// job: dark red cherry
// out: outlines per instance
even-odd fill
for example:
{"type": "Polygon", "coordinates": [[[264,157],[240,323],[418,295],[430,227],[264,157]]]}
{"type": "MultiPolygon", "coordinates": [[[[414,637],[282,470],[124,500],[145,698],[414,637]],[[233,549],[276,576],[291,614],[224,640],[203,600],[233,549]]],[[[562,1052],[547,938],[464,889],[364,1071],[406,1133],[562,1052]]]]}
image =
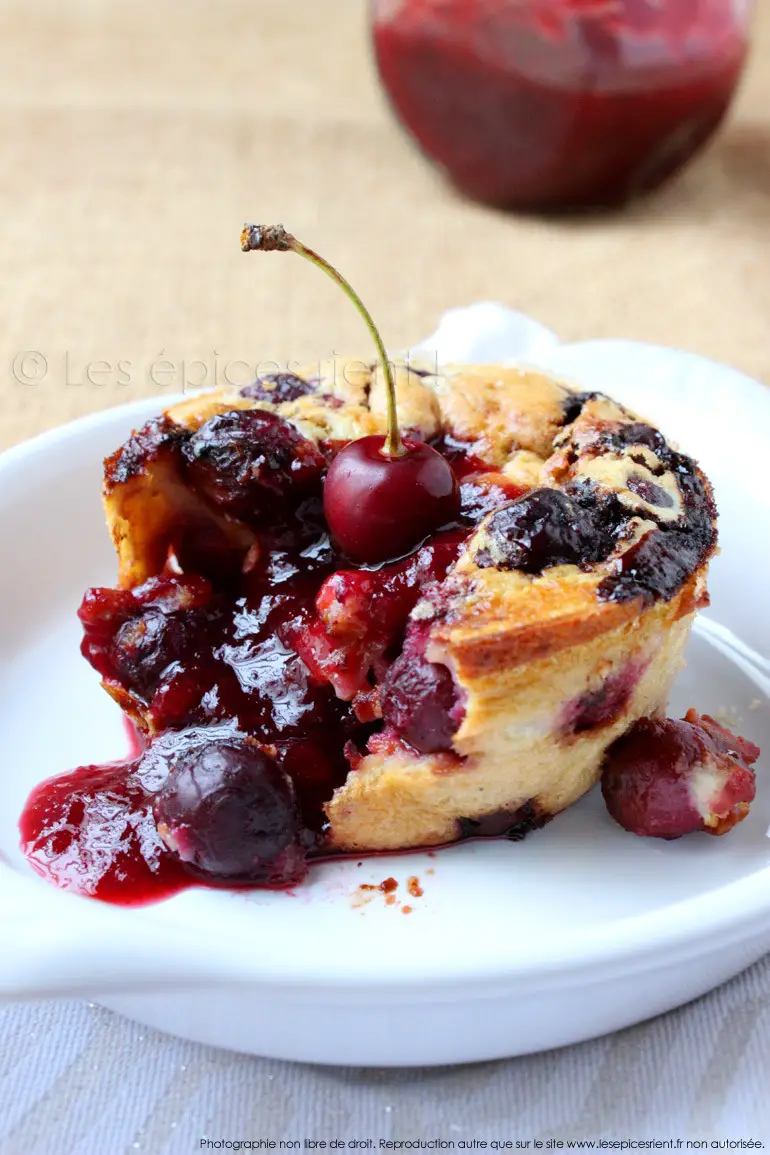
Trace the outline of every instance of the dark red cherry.
{"type": "Polygon", "coordinates": [[[256,401],[277,404],[294,401],[301,397],[314,392],[317,382],[301,378],[290,372],[266,375],[258,378],[253,382],[242,387],[240,391],[242,396],[256,401]]]}
{"type": "Polygon", "coordinates": [[[228,513],[238,517],[255,517],[275,507],[275,503],[303,497],[318,491],[325,462],[319,450],[293,426],[277,414],[258,410],[234,410],[213,416],[197,430],[183,448],[189,476],[193,483],[206,497],[228,513]]]}
{"type": "Polygon", "coordinates": [[[369,436],[348,444],[337,456],[329,469],[324,490],[324,512],[334,542],[353,562],[379,564],[405,555],[432,533],[456,519],[460,511],[458,484],[450,465],[437,451],[416,439],[400,437],[393,368],[373,319],[356,292],[341,274],[322,257],[287,232],[282,225],[246,224],[241,234],[241,250],[293,252],[308,260],[332,279],[354,305],[366,325],[376,347],[386,385],[388,436],[369,436]]]}
{"type": "Polygon", "coordinates": [[[601,560],[609,554],[613,544],[611,529],[603,524],[596,500],[584,507],[572,496],[552,488],[538,488],[495,511],[486,524],[485,541],[476,554],[476,563],[480,568],[517,569],[530,574],[540,574],[544,569],[555,565],[589,563],[601,560]]]}
{"type": "Polygon", "coordinates": [[[131,591],[93,588],[87,591],[78,614],[85,630],[80,652],[103,677],[120,683],[128,690],[150,700],[164,671],[174,663],[194,652],[209,620],[213,619],[216,611],[212,604],[212,590],[208,581],[195,575],[172,575],[152,579],[131,591]]]}
{"type": "Polygon", "coordinates": [[[730,830],[745,817],[755,796],[755,777],[751,766],[761,752],[754,744],[733,734],[706,715],[701,716],[691,709],[683,720],[641,718],[609,748],[603,766],[602,791],[609,813],[626,830],[637,835],[673,839],[694,831],[720,835],[730,830]]]}
{"type": "Polygon", "coordinates": [[[226,744],[211,744],[182,754],[171,768],[168,777],[154,799],[153,810],[158,832],[168,847],[189,870],[215,882],[266,882],[277,885],[295,882],[305,873],[304,856],[297,842],[300,825],[292,781],[267,754],[247,744],[234,741],[226,744]]]}
{"type": "Polygon", "coordinates": [[[324,488],[324,513],[334,542],[351,559],[360,563],[378,564],[404,555],[427,536],[455,519],[459,513],[459,488],[451,467],[438,452],[425,443],[411,438],[404,438],[404,454],[390,457],[385,451],[385,436],[373,435],[351,442],[337,456],[329,469],[324,488]]]}
{"type": "Polygon", "coordinates": [[[383,720],[402,738],[419,752],[428,754],[452,749],[452,739],[463,719],[465,710],[460,691],[447,666],[429,662],[425,653],[429,632],[424,623],[412,623],[407,633],[402,654],[391,666],[382,687],[381,700],[383,720]]]}

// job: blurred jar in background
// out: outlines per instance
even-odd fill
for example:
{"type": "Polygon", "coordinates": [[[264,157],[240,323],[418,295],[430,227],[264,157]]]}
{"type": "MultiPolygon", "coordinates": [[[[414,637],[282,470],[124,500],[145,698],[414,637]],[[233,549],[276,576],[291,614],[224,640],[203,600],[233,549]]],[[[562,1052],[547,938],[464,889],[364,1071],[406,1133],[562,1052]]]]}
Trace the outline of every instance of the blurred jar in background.
{"type": "Polygon", "coordinates": [[[729,106],[746,60],[751,0],[371,0],[376,63],[394,109],[426,154],[445,168],[458,187],[474,198],[501,206],[542,209],[614,205],[659,185],[686,163],[714,132],[729,106]]]}

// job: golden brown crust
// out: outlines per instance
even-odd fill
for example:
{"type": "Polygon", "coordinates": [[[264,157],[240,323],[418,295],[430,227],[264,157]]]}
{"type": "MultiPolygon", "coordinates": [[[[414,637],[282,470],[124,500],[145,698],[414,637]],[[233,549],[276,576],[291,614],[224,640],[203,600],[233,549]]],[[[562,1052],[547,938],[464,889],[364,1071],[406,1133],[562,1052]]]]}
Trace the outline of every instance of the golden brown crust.
{"type": "Polygon", "coordinates": [[[494,465],[504,466],[516,451],[524,449],[544,459],[551,453],[554,437],[564,424],[564,402],[569,392],[565,386],[542,374],[517,368],[491,365],[447,365],[435,377],[427,379],[435,390],[445,425],[456,439],[468,445],[474,455],[494,465]]]}
{"type": "Polygon", "coordinates": [[[599,602],[596,598],[597,579],[594,575],[565,573],[570,567],[555,567],[544,580],[525,582],[513,590],[509,574],[494,570],[477,571],[464,587],[460,585],[456,594],[457,608],[453,620],[438,624],[432,633],[433,649],[450,655],[453,666],[467,678],[480,677],[543,658],[570,646],[590,641],[636,617],[639,609],[633,602],[619,603],[599,602]]]}
{"type": "MultiPolygon", "coordinates": [[[[483,521],[448,581],[443,611],[438,613],[432,635],[433,651],[446,653],[448,663],[467,679],[530,662],[599,637],[638,617],[641,609],[635,596],[607,597],[607,583],[623,568],[625,556],[643,539],[683,525],[684,546],[693,549],[693,563],[672,578],[675,587],[664,593],[682,600],[682,617],[707,599],[704,574],[717,542],[713,530],[716,514],[709,482],[694,464],[671,449],[657,431],[608,398],[591,396],[582,404],[578,416],[551,439],[553,452],[540,464],[539,485],[584,488],[615,503],[627,520],[606,560],[587,566],[557,564],[534,576],[506,567],[502,556],[499,566],[478,564],[482,552],[494,557],[496,545],[489,532],[493,514],[483,521]],[[703,535],[700,553],[691,545],[697,531],[703,535]]],[[[538,411],[542,416],[554,402],[553,389],[529,377],[526,386],[527,394],[546,392],[538,411]]],[[[424,616],[432,611],[424,606],[417,611],[424,616]]]]}
{"type": "MultiPolygon", "coordinates": [[[[570,390],[542,374],[497,366],[449,366],[438,372],[396,362],[395,377],[401,426],[426,440],[448,435],[465,445],[473,455],[501,469],[508,478],[524,486],[533,485],[563,420],[563,407],[570,390]]],[[[300,367],[293,375],[308,384],[309,392],[293,399],[275,402],[246,396],[236,388],[202,392],[169,408],[164,417],[169,443],[173,443],[173,430],[193,432],[212,417],[236,409],[263,409],[277,413],[293,423],[303,435],[318,443],[342,444],[365,435],[385,433],[387,426],[386,396],[381,372],[359,358],[340,358],[300,367]]],[[[175,508],[190,506],[190,497],[180,492],[169,452],[163,468],[148,450],[145,468],[140,446],[134,448],[132,476],[117,480],[106,467],[105,512],[119,555],[121,585],[135,584],[156,570],[161,550],[171,535],[162,528],[163,518],[173,520],[175,508]],[[152,527],[141,527],[143,502],[147,502],[152,527]]],[[[250,531],[242,532],[230,521],[225,527],[235,540],[247,541],[250,531]]],[[[260,382],[262,395],[271,395],[271,381],[260,382]]],[[[131,441],[141,441],[141,430],[131,441]]]]}

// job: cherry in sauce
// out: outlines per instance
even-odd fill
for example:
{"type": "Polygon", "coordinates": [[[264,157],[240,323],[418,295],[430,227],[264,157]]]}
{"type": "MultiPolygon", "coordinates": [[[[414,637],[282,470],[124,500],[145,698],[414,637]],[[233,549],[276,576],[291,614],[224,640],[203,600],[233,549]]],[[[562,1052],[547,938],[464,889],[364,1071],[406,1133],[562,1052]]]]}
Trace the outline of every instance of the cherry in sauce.
{"type": "Polygon", "coordinates": [[[352,561],[363,563],[381,563],[405,554],[426,537],[456,520],[460,510],[460,498],[456,476],[448,462],[432,445],[406,437],[400,455],[389,455],[384,437],[374,435],[351,442],[339,453],[331,464],[324,488],[324,512],[333,539],[352,561]]]}
{"type": "Polygon", "coordinates": [[[453,467],[462,484],[462,507],[457,524],[431,537],[407,557],[384,566],[353,568],[331,545],[318,498],[305,498],[288,516],[284,510],[259,531],[263,549],[241,579],[217,586],[197,575],[165,574],[134,591],[94,590],[87,593],[80,613],[85,631],[83,652],[108,684],[126,689],[159,734],[145,750],[134,732],[130,757],[123,762],[83,767],[39,785],[30,797],[20,822],[22,844],[34,869],[61,887],[117,904],[137,905],[162,898],[203,880],[186,869],[160,838],[152,807],[172,767],[190,756],[190,748],[219,742],[230,748],[252,738],[270,747],[280,771],[291,779],[301,820],[300,849],[282,875],[242,881],[262,885],[290,885],[302,874],[302,860],[323,857],[324,805],[365,751],[371,734],[380,726],[368,704],[402,647],[407,618],[419,598],[444,578],[487,505],[517,498],[521,490],[459,449],[451,451],[453,467]]]}

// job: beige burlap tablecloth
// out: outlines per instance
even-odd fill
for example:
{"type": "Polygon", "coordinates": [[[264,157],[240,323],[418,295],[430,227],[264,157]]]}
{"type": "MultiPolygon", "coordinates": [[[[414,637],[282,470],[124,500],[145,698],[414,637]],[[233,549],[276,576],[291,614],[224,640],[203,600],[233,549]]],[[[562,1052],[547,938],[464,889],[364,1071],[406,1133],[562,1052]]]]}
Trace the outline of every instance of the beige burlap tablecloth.
{"type": "MultiPolygon", "coordinates": [[[[493,298],[530,313],[567,339],[620,336],[690,348],[770,381],[770,10],[761,0],[752,66],[729,122],[711,149],[666,191],[622,214],[570,221],[523,219],[477,207],[460,199],[410,145],[386,109],[372,66],[362,0],[0,0],[0,448],[94,409],[212,379],[230,362],[285,361],[370,348],[358,317],[325,279],[295,258],[242,256],[237,239],[243,218],[282,222],[334,261],[360,290],[394,349],[430,333],[442,309],[493,298]]],[[[595,1140],[599,1138],[769,1139],[770,967],[767,960],[717,993],[653,1023],[555,1054],[436,1072],[324,1070],[229,1055],[164,1038],[94,1007],[62,1003],[0,1008],[0,1154],[5,1155],[187,1155],[211,1140],[335,1138],[595,1140]]]]}
{"type": "Polygon", "coordinates": [[[441,310],[481,298],[496,299],[530,313],[568,339],[622,336],[689,348],[770,380],[770,257],[770,10],[760,1],[753,63],[730,121],[711,149],[665,192],[621,215],[576,221],[521,220],[461,200],[412,147],[384,104],[371,58],[364,0],[91,0],[1,0],[0,31],[0,448],[93,409],[152,393],[185,380],[200,381],[232,361],[279,361],[369,348],[359,320],[329,282],[294,258],[242,256],[237,239],[243,218],[280,221],[334,260],[361,292],[394,349],[430,332],[441,310]]]}

